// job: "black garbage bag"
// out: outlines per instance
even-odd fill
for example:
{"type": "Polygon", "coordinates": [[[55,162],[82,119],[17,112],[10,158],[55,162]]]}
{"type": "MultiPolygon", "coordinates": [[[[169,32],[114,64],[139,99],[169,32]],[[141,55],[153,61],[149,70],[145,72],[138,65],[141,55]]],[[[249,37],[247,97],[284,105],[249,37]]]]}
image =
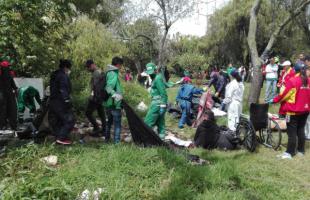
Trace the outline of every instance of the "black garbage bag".
{"type": "Polygon", "coordinates": [[[157,134],[148,126],[144,123],[144,122],[134,111],[124,100],[123,102],[123,106],[126,113],[126,116],[128,121],[129,127],[134,143],[138,145],[149,146],[168,146],[165,142],[161,140],[157,134]]]}
{"type": "Polygon", "coordinates": [[[268,113],[269,105],[267,104],[256,104],[252,103],[250,106],[250,121],[251,121],[253,125],[255,130],[258,131],[262,129],[267,127],[268,125],[268,113]]]}
{"type": "Polygon", "coordinates": [[[220,136],[217,142],[217,146],[219,149],[226,150],[235,150],[240,143],[240,139],[236,134],[234,131],[230,130],[226,127],[225,126],[221,126],[220,129],[220,136]]]}

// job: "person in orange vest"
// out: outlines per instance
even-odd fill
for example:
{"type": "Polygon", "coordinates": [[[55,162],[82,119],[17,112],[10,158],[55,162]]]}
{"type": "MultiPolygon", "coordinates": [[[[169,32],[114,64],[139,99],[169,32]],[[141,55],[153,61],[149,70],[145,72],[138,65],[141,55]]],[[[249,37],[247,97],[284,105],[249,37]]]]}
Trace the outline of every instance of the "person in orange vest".
{"type": "Polygon", "coordinates": [[[286,118],[288,139],[287,151],[277,157],[284,159],[291,159],[295,155],[303,156],[305,153],[305,127],[306,123],[310,110],[310,68],[305,66],[304,64],[296,64],[294,68],[296,73],[296,75],[289,80],[285,85],[285,87],[281,93],[268,103],[281,103],[281,110],[286,114],[286,118]],[[297,142],[296,138],[298,138],[297,155],[295,151],[297,142]]]}

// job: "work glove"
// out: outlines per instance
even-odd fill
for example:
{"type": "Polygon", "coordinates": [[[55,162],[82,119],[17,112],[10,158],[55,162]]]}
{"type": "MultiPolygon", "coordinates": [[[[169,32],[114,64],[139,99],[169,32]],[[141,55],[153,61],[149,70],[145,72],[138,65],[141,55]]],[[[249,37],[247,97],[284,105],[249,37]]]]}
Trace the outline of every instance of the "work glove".
{"type": "Polygon", "coordinates": [[[121,95],[122,94],[116,93],[112,95],[112,98],[116,101],[121,101],[123,98],[123,96],[121,95]]]}
{"type": "Polygon", "coordinates": [[[168,107],[164,104],[160,105],[160,114],[161,116],[165,115],[167,108],[168,107]]]}

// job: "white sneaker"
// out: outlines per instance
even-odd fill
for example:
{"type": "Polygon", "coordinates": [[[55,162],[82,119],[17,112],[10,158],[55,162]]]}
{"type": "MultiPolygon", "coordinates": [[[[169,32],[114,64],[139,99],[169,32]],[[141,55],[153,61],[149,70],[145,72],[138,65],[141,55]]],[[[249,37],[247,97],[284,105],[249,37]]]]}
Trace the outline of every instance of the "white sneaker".
{"type": "Polygon", "coordinates": [[[292,158],[291,154],[290,154],[286,152],[282,153],[284,154],[277,155],[277,158],[284,159],[292,159],[292,158]]]}
{"type": "Polygon", "coordinates": [[[305,154],[301,152],[297,152],[296,156],[300,157],[304,157],[305,155],[305,154]]]}

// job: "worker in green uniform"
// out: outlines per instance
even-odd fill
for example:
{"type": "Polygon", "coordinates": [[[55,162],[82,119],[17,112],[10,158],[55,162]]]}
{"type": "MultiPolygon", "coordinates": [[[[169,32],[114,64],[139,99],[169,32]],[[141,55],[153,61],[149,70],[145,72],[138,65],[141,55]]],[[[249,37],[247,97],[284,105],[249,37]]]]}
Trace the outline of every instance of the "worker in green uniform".
{"type": "Polygon", "coordinates": [[[152,63],[148,63],[146,66],[146,73],[149,74],[152,80],[151,91],[150,90],[152,100],[151,103],[150,107],[145,119],[145,123],[150,127],[152,128],[156,126],[157,126],[160,139],[164,139],[165,137],[165,115],[167,107],[168,95],[167,97],[166,87],[162,73],[159,72],[156,65],[152,63]]]}
{"type": "Polygon", "coordinates": [[[39,105],[41,105],[41,101],[39,91],[35,88],[32,86],[25,86],[27,87],[23,87],[19,88],[18,93],[18,116],[19,123],[23,123],[24,113],[26,107],[29,109],[30,113],[30,118],[33,119],[34,115],[35,111],[36,113],[36,108],[34,99],[36,100],[39,105]]]}

